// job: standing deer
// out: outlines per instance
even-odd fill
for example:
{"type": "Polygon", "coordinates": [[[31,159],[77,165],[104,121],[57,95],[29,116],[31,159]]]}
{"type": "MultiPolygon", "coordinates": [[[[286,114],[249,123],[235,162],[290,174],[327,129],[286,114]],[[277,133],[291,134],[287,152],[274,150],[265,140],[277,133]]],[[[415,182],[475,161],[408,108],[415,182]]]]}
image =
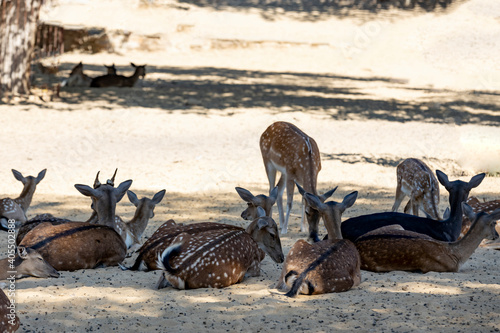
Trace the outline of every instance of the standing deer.
{"type": "Polygon", "coordinates": [[[12,219],[16,220],[16,227],[20,227],[20,225],[26,221],[26,213],[31,203],[36,187],[44,177],[47,169],[42,170],[36,177],[30,176],[24,177],[19,171],[12,169],[15,178],[23,184],[23,189],[20,195],[16,199],[5,198],[0,200],[0,223],[3,228],[8,229],[7,224],[8,220],[12,219]]]}
{"type": "Polygon", "coordinates": [[[15,312],[15,306],[13,309],[13,304],[1,288],[0,291],[0,332],[5,333],[12,333],[19,329],[20,321],[15,312]]]}
{"type": "Polygon", "coordinates": [[[146,74],[145,65],[137,66],[132,63],[130,64],[136,69],[133,75],[128,77],[126,76],[113,74],[109,74],[92,79],[90,86],[93,87],[109,87],[113,86],[120,87],[133,87],[140,77],[144,78],[146,74]]]}
{"type": "Polygon", "coordinates": [[[341,231],[344,238],[354,241],[363,234],[388,225],[399,225],[408,230],[424,234],[438,240],[450,242],[455,241],[459,237],[462,225],[462,207],[461,203],[466,200],[471,189],[477,187],[485,177],[484,172],[475,176],[468,182],[458,180],[449,182],[447,175],[437,169],[436,174],[439,181],[446,189],[449,193],[449,199],[451,212],[449,217],[442,221],[394,212],[387,212],[360,216],[348,219],[341,224],[341,231]]]}
{"type": "Polygon", "coordinates": [[[129,222],[125,222],[117,216],[116,230],[124,240],[127,248],[131,251],[140,246],[140,240],[144,231],[146,228],[150,218],[154,218],[154,209],[156,205],[160,203],[164,196],[165,190],[160,191],[154,195],[152,199],[147,198],[145,197],[139,200],[134,192],[129,190],[127,193],[129,200],[137,207],[133,218],[129,222]]]}
{"type": "Polygon", "coordinates": [[[442,272],[457,272],[473,253],[484,238],[495,240],[499,237],[495,229],[496,220],[500,217],[500,209],[495,210],[492,214],[481,213],[475,214],[470,206],[464,203],[464,211],[473,222],[471,229],[462,239],[454,242],[447,242],[439,241],[427,235],[405,230],[387,227],[375,230],[360,237],[355,242],[361,257],[361,269],[379,272],[384,272],[397,270],[404,271],[420,271],[424,273],[431,271],[442,272]]]}
{"type": "Polygon", "coordinates": [[[281,263],[284,259],[276,223],[270,217],[262,216],[253,221],[246,230],[242,228],[227,228],[223,226],[217,229],[191,234],[184,232],[175,237],[169,246],[158,255],[157,266],[164,270],[163,274],[157,285],[158,289],[166,287],[168,282],[174,287],[180,289],[211,288],[223,288],[242,281],[246,273],[252,276],[260,276],[260,264],[266,253],[277,263],[281,263]]]}
{"type": "Polygon", "coordinates": [[[324,203],[318,196],[306,192],[297,184],[298,188],[310,206],[322,215],[328,230],[328,239],[311,244],[302,239],[295,243],[286,258],[277,286],[279,290],[290,289],[285,296],[294,297],[299,293],[307,295],[346,291],[359,284],[361,280],[360,265],[360,258],[355,246],[351,241],[341,239],[340,228],[340,221],[342,213],[355,202],[358,192],[353,192],[345,197],[341,204],[333,201],[324,203]]]}
{"type": "MultiPolygon", "coordinates": [[[[321,167],[320,155],[318,147],[314,139],[310,137],[294,125],[286,122],[275,122],[264,131],[260,138],[260,147],[271,191],[275,187],[275,183],[277,171],[281,172],[281,177],[278,183],[278,191],[277,202],[281,231],[282,235],[287,233],[289,216],[292,208],[294,189],[295,182],[301,184],[307,192],[317,195],[316,189],[318,172],[320,171],[321,167]],[[283,193],[286,185],[287,195],[287,211],[285,217],[283,210],[283,193]]],[[[309,232],[311,238],[315,239],[318,237],[314,233],[317,228],[318,220],[311,219],[308,215],[309,232]]],[[[307,208],[307,202],[302,208],[301,231],[305,231],[304,213],[307,208]]]]}
{"type": "Polygon", "coordinates": [[[431,170],[425,163],[418,159],[412,158],[407,158],[397,165],[397,184],[395,201],[391,211],[396,212],[405,196],[410,198],[404,209],[404,213],[408,213],[411,207],[412,214],[417,216],[420,208],[431,218],[436,220],[440,219],[438,211],[439,199],[439,183],[431,170]]]}
{"type": "Polygon", "coordinates": [[[59,278],[59,273],[47,262],[43,258],[36,250],[20,246],[17,249],[17,253],[12,264],[11,258],[5,258],[0,260],[0,280],[5,280],[14,275],[16,279],[28,276],[43,278],[52,277],[59,278]],[[14,265],[13,269],[10,265],[14,265]],[[16,273],[9,273],[14,272],[16,273]]]}
{"type": "Polygon", "coordinates": [[[111,227],[83,222],[69,222],[56,225],[49,223],[41,223],[28,233],[24,237],[19,245],[32,248],[39,252],[47,262],[57,270],[62,271],[72,271],[80,269],[89,269],[117,265],[123,261],[127,253],[127,249],[125,243],[120,235],[111,227]]]}
{"type": "Polygon", "coordinates": [[[258,207],[263,208],[266,216],[272,217],[272,208],[277,198],[278,192],[278,188],[277,186],[270,192],[269,196],[262,194],[255,196],[249,191],[243,188],[239,187],[235,188],[237,192],[242,199],[247,202],[248,207],[241,213],[241,217],[245,220],[253,220],[258,217],[258,207]]]}

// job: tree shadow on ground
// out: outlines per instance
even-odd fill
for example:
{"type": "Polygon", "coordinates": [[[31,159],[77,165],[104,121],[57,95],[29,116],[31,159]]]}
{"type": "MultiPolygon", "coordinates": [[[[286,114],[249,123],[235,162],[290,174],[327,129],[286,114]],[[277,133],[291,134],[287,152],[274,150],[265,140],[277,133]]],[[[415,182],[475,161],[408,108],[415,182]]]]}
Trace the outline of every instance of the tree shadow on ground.
{"type": "Polygon", "coordinates": [[[329,18],[333,16],[343,18],[356,16],[357,18],[366,19],[375,15],[387,14],[389,9],[400,9],[412,14],[427,12],[444,12],[466,1],[462,0],[346,0],[299,0],[295,1],[279,0],[270,1],[256,0],[224,0],[220,1],[206,0],[179,0],[179,5],[185,4],[194,5],[200,7],[210,8],[220,11],[257,11],[263,17],[268,20],[274,20],[277,18],[284,17],[306,21],[315,21],[329,18]]]}
{"type": "MultiPolygon", "coordinates": [[[[398,122],[419,121],[436,123],[497,125],[500,121],[500,93],[496,91],[459,91],[426,88],[411,86],[406,80],[387,77],[360,77],[330,74],[277,72],[208,67],[195,67],[191,68],[179,67],[148,66],[146,78],[140,81],[132,88],[61,88],[60,99],[63,103],[76,105],[86,101],[95,102],[100,108],[109,110],[135,107],[163,109],[167,112],[179,112],[201,114],[218,113],[229,116],[242,109],[265,109],[275,113],[294,112],[308,112],[340,120],[382,120],[398,122]],[[408,96],[402,99],[392,96],[408,96]]],[[[86,72],[95,76],[103,72],[103,66],[85,65],[86,72]]],[[[131,69],[125,66],[117,68],[119,73],[131,74],[131,69]]],[[[40,107],[54,109],[53,105],[40,103],[40,107]]],[[[62,68],[70,69],[74,64],[62,64],[62,68]]]]}

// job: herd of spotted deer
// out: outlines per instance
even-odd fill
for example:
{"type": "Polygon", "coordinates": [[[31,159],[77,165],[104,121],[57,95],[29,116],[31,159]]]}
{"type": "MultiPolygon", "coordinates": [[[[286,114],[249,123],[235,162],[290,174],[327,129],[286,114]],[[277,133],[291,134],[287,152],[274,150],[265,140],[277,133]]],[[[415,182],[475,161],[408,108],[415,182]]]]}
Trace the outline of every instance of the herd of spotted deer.
{"type": "MultiPolygon", "coordinates": [[[[8,278],[8,271],[17,271],[16,276],[59,277],[59,272],[119,265],[124,270],[164,270],[156,288],[171,286],[181,289],[202,288],[222,288],[242,281],[245,276],[259,276],[261,262],[267,253],[275,263],[284,263],[276,287],[291,297],[301,294],[316,294],[347,291],[361,282],[361,269],[378,272],[397,270],[428,272],[457,272],[484,239],[496,240],[499,236],[495,229],[496,220],[500,218],[500,201],[482,203],[474,197],[467,200],[470,191],[483,181],[485,173],[472,177],[469,182],[449,180],[446,174],[437,170],[436,175],[420,160],[411,158],[403,161],[397,166],[397,188],[393,211],[353,217],[341,223],[341,214],[355,203],[358,193],[353,192],[345,196],[341,202],[327,201],[336,188],[321,195],[317,194],[317,177],[321,167],[319,148],[315,141],[290,122],[275,122],[266,129],[260,139],[260,147],[270,187],[269,195],[255,195],[239,186],[235,189],[248,206],[240,216],[251,221],[246,229],[228,224],[210,222],[178,224],[171,220],[163,223],[141,247],[141,239],[148,222],[154,215],[154,208],[163,199],[165,189],[152,197],[139,199],[129,188],[133,180],[127,180],[114,187],[116,173],[105,183],[100,182],[98,172],[93,186],[75,184],[77,191],[92,198],[92,216],[85,222],[76,222],[42,213],[27,221],[26,214],[37,185],[45,176],[45,169],[36,176],[25,176],[13,169],[14,177],[25,185],[21,194],[17,199],[0,199],[0,223],[4,230],[13,219],[17,229],[17,254],[14,261],[15,269],[9,268],[8,258],[0,260],[0,281],[8,278]],[[305,231],[305,219],[308,223],[310,241],[298,240],[284,258],[279,233],[286,235],[295,186],[303,197],[301,230],[305,231]],[[136,207],[135,216],[128,223],[115,214],[115,207],[125,194],[136,207]],[[438,213],[439,195],[439,181],[449,193],[450,209],[441,218],[438,213]],[[135,262],[131,267],[122,266],[122,260],[138,252],[135,262]],[[271,216],[274,203],[278,206],[280,229],[271,216]],[[322,241],[318,236],[321,218],[328,232],[322,241]],[[403,214],[396,212],[405,196],[410,197],[403,214]],[[283,208],[283,191],[287,191],[286,214],[283,208]],[[419,210],[424,212],[428,217],[418,217],[419,210]],[[279,171],[281,176],[276,185],[276,176],[279,171]]],[[[8,298],[0,291],[0,301],[7,304],[8,298]]]]}

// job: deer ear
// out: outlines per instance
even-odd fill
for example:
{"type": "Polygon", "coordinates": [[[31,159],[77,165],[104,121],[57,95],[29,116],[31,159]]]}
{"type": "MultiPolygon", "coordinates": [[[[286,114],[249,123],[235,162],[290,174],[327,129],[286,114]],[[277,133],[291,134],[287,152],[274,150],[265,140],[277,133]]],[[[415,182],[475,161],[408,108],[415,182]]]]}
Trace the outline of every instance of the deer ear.
{"type": "Polygon", "coordinates": [[[18,171],[14,169],[12,169],[12,172],[13,174],[16,179],[24,184],[25,184],[25,180],[26,181],[24,176],[18,171]]]}
{"type": "Polygon", "coordinates": [[[45,176],[46,172],[47,169],[44,169],[37,175],[36,180],[37,185],[45,176]]]}
{"type": "Polygon", "coordinates": [[[344,207],[344,209],[346,209],[350,207],[354,204],[357,199],[358,193],[359,192],[355,191],[345,196],[342,203],[344,207]]]}
{"type": "Polygon", "coordinates": [[[304,193],[308,193],[295,181],[295,183],[298,189],[299,193],[303,196],[306,194],[304,193]]]}
{"type": "Polygon", "coordinates": [[[28,254],[26,247],[22,246],[18,246],[17,251],[18,255],[23,259],[27,259],[26,258],[28,254]]]}
{"type": "Polygon", "coordinates": [[[155,205],[159,204],[163,198],[165,194],[166,190],[161,190],[153,196],[152,201],[155,205]]]}
{"type": "Polygon", "coordinates": [[[491,216],[492,220],[496,220],[500,219],[500,208],[497,209],[490,214],[489,215],[491,216]]]}
{"type": "Polygon", "coordinates": [[[269,198],[271,199],[275,202],[277,198],[279,189],[278,186],[276,186],[270,191],[269,198]]]}
{"type": "Polygon", "coordinates": [[[129,199],[129,201],[137,207],[139,203],[139,200],[136,194],[133,192],[129,190],[127,191],[127,195],[129,199]]]}
{"type": "Polygon", "coordinates": [[[116,198],[116,202],[118,203],[123,197],[131,185],[132,184],[132,180],[129,180],[122,182],[114,191],[116,198]]]}
{"type": "Polygon", "coordinates": [[[320,196],[320,200],[324,203],[327,199],[331,197],[336,190],[337,190],[338,186],[337,186],[333,189],[328,191],[322,195],[320,196]]]}
{"type": "Polygon", "coordinates": [[[474,222],[476,218],[477,214],[475,214],[473,210],[469,205],[464,202],[462,204],[462,208],[466,216],[468,217],[471,222],[474,222]]]}
{"type": "Polygon", "coordinates": [[[75,188],[82,194],[86,196],[97,197],[99,196],[99,192],[92,188],[86,185],[78,184],[74,184],[75,188]]]}
{"type": "Polygon", "coordinates": [[[251,192],[243,188],[239,187],[235,187],[235,189],[239,195],[244,201],[253,203],[253,200],[255,197],[251,192]]]}
{"type": "Polygon", "coordinates": [[[263,218],[259,218],[257,222],[257,225],[260,231],[261,230],[266,227],[269,226],[269,221],[268,223],[267,219],[263,218]]]}
{"type": "Polygon", "coordinates": [[[481,182],[482,182],[486,175],[485,173],[483,173],[473,176],[469,182],[469,189],[475,188],[475,187],[479,186],[481,182]]]}
{"type": "Polygon", "coordinates": [[[136,68],[137,66],[133,63],[132,62],[130,63],[132,67],[136,68]]]}
{"type": "Polygon", "coordinates": [[[441,171],[440,170],[436,170],[436,174],[439,181],[444,187],[448,189],[450,184],[448,177],[448,176],[441,171]]]}
{"type": "Polygon", "coordinates": [[[262,206],[257,206],[257,215],[259,218],[262,217],[266,216],[266,212],[265,212],[264,208],[260,207],[262,206]]]}

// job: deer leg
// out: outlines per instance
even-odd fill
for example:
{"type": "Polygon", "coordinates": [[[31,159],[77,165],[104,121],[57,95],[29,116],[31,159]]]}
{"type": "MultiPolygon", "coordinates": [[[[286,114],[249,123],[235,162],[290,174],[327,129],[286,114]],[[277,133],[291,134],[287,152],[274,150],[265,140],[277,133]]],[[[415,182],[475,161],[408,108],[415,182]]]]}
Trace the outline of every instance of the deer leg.
{"type": "Polygon", "coordinates": [[[286,235],[287,231],[289,218],[291,211],[293,203],[293,196],[295,187],[294,182],[294,181],[290,176],[290,178],[286,180],[287,203],[287,213],[286,211],[285,221],[282,227],[281,233],[286,235]]]}
{"type": "Polygon", "coordinates": [[[278,193],[276,203],[277,204],[279,217],[280,227],[284,228],[283,227],[285,224],[284,212],[283,207],[283,195],[285,187],[284,184],[285,184],[286,174],[282,174],[277,186],[278,186],[278,193]]]}
{"type": "Polygon", "coordinates": [[[393,205],[392,210],[393,212],[397,211],[405,195],[401,189],[401,183],[399,179],[398,182],[396,190],[395,201],[393,205]]]}

